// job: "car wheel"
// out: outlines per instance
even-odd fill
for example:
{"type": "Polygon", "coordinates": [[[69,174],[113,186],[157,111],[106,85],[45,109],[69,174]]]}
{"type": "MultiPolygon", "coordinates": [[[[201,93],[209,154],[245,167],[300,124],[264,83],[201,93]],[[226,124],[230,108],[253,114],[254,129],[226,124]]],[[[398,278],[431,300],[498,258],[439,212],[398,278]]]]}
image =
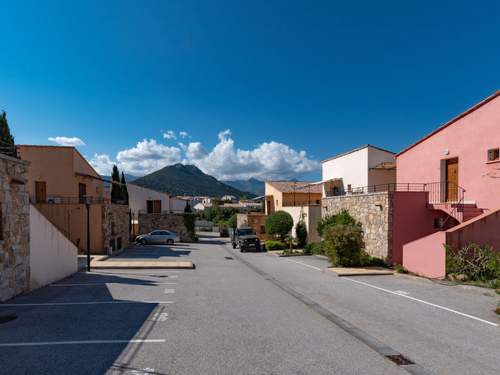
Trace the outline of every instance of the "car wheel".
{"type": "Polygon", "coordinates": [[[165,242],[169,245],[173,245],[174,244],[174,240],[173,239],[169,239],[165,242]]]}
{"type": "Polygon", "coordinates": [[[139,242],[140,244],[144,246],[145,245],[147,244],[147,240],[145,239],[141,239],[139,242]]]}
{"type": "Polygon", "coordinates": [[[235,249],[237,248],[236,242],[235,244],[233,241],[232,246],[232,248],[235,249]]]}

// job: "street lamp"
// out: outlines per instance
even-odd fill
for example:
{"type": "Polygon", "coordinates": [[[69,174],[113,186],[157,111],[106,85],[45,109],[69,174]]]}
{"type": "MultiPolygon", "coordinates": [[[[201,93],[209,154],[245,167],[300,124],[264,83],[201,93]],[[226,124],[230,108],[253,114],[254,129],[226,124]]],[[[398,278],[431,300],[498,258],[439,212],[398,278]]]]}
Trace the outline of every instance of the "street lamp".
{"type": "Polygon", "coordinates": [[[90,253],[90,209],[91,197],[87,196],[85,196],[85,204],[87,215],[87,272],[90,272],[91,268],[90,267],[91,260],[90,253]]]}

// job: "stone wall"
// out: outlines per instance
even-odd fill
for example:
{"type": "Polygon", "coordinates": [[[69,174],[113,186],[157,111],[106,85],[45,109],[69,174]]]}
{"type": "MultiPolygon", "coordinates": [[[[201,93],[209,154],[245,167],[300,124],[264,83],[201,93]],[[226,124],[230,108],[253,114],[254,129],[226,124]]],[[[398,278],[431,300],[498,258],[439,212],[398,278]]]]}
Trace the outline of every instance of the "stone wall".
{"type": "Polygon", "coordinates": [[[365,249],[370,255],[383,259],[388,263],[392,263],[392,227],[393,205],[393,197],[391,192],[383,192],[379,193],[339,196],[324,198],[322,201],[322,218],[340,213],[344,208],[357,220],[362,224],[364,233],[365,249]]]}
{"type": "Polygon", "coordinates": [[[29,240],[30,236],[29,217],[29,198],[25,182],[25,177],[29,163],[4,155],[0,153],[0,301],[4,301],[29,290],[30,284],[30,277],[29,240]]]}
{"type": "Polygon", "coordinates": [[[126,248],[129,244],[130,234],[130,223],[129,206],[127,205],[113,204],[105,201],[103,208],[103,237],[105,249],[109,249],[113,252],[126,248]]]}
{"type": "Polygon", "coordinates": [[[139,213],[138,217],[139,225],[139,234],[143,234],[148,233],[154,230],[167,230],[172,231],[177,233],[179,237],[181,242],[191,242],[192,240],[188,234],[187,230],[184,223],[184,216],[181,214],[171,214],[163,213],[159,214],[147,213],[139,213]]]}

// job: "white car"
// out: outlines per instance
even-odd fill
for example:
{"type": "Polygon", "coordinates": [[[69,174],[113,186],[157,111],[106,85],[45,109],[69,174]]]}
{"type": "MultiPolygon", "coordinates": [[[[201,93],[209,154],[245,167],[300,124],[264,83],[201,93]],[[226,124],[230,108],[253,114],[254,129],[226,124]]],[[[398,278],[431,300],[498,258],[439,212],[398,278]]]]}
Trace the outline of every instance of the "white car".
{"type": "Polygon", "coordinates": [[[167,244],[171,245],[175,243],[178,239],[177,233],[171,231],[163,230],[156,230],[146,234],[141,235],[136,238],[136,242],[143,245],[150,244],[167,244]]]}

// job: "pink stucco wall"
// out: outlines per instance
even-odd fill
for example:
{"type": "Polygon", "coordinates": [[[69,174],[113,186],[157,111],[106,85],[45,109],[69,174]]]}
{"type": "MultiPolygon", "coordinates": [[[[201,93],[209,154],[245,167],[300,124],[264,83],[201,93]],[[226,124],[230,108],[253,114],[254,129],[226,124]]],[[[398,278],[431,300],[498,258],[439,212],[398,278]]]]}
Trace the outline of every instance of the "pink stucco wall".
{"type": "MultiPolygon", "coordinates": [[[[395,192],[393,198],[393,235],[392,262],[395,264],[402,264],[403,260],[403,244],[410,242],[438,231],[434,227],[434,219],[440,217],[444,218],[448,215],[443,211],[431,209],[427,207],[427,192],[395,192]]],[[[447,222],[456,224],[455,220],[450,218],[447,222]]]]}
{"type": "Polygon", "coordinates": [[[403,266],[412,273],[431,278],[444,278],[446,274],[446,255],[444,246],[446,239],[446,232],[440,231],[424,237],[412,242],[407,243],[403,247],[403,266]]]}
{"type": "Polygon", "coordinates": [[[492,247],[496,250],[500,251],[500,209],[488,212],[473,219],[457,226],[447,231],[447,244],[455,248],[460,248],[468,244],[473,243],[492,247]]]}
{"type": "Polygon", "coordinates": [[[491,100],[463,117],[397,156],[397,183],[404,183],[412,182],[417,183],[436,182],[442,180],[440,160],[458,157],[459,161],[459,185],[466,189],[465,197],[466,201],[476,201],[478,207],[491,210],[500,207],[500,162],[487,163],[487,150],[500,147],[500,96],[496,96],[491,100]]]}

